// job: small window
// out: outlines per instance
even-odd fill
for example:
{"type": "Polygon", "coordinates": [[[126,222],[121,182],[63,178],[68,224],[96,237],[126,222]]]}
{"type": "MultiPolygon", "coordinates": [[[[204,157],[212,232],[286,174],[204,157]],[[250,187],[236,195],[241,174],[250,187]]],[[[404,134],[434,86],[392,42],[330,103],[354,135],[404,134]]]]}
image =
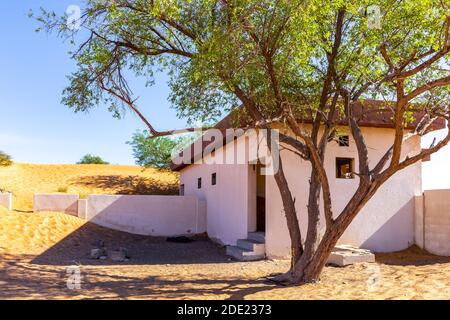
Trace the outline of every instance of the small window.
{"type": "Polygon", "coordinates": [[[182,184],[180,186],[180,193],[179,191],[180,195],[180,196],[184,196],[185,192],[185,186],[186,185],[182,184]]]}
{"type": "Polygon", "coordinates": [[[216,181],[217,183],[216,178],[216,173],[212,173],[211,178],[211,183],[212,185],[216,185],[216,181]]]}
{"type": "Polygon", "coordinates": [[[347,135],[343,136],[339,136],[338,138],[338,142],[339,146],[344,147],[349,147],[349,136],[347,135]]]}
{"type": "Polygon", "coordinates": [[[202,187],[202,178],[198,178],[198,189],[201,189],[202,187]]]}
{"type": "Polygon", "coordinates": [[[354,160],[351,158],[336,158],[336,178],[343,179],[352,179],[354,178],[353,171],[353,166],[354,160]]]}

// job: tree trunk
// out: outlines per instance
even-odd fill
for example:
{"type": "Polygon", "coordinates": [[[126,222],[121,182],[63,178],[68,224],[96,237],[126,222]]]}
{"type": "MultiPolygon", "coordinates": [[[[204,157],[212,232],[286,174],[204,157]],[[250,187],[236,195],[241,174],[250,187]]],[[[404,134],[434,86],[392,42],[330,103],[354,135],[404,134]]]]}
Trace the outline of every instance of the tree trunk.
{"type": "Polygon", "coordinates": [[[338,241],[347,228],[364,206],[373,196],[382,184],[379,182],[374,184],[361,187],[355,194],[353,198],[349,202],[333,225],[325,233],[313,255],[305,254],[293,268],[290,281],[294,284],[317,282],[320,278],[321,273],[326,264],[328,258],[338,241]]]}
{"type": "Polygon", "coordinates": [[[295,201],[292,196],[289,186],[284,173],[281,156],[279,158],[279,166],[278,170],[274,175],[275,180],[277,184],[282,199],[284,212],[286,217],[288,230],[290,235],[291,243],[291,264],[293,267],[298,260],[299,260],[303,253],[303,249],[301,237],[301,233],[297,216],[295,205],[295,201]]]}

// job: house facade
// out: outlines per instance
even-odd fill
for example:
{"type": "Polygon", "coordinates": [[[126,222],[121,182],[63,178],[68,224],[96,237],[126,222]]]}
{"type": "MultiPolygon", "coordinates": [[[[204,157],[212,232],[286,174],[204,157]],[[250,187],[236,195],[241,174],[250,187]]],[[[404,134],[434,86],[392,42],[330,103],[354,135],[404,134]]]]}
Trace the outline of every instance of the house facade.
{"type": "MultiPolygon", "coordinates": [[[[232,248],[237,245],[244,251],[248,244],[241,242],[247,239],[256,243],[263,243],[259,250],[264,250],[263,254],[269,258],[287,258],[290,252],[290,240],[280,195],[273,174],[262,175],[260,161],[249,156],[246,163],[222,164],[215,164],[213,159],[223,159],[228,152],[234,153],[238,150],[246,150],[247,155],[255,153],[246,146],[249,137],[241,136],[211,153],[204,153],[191,164],[176,165],[173,169],[180,172],[181,191],[186,195],[193,195],[206,202],[207,210],[206,221],[208,237],[232,248]],[[255,238],[255,232],[259,234],[260,238],[255,238]]],[[[341,238],[338,243],[352,245],[377,252],[391,252],[405,249],[415,243],[415,196],[422,195],[421,161],[392,176],[366,205],[341,238]]],[[[358,157],[356,145],[350,134],[345,134],[346,127],[341,127],[342,139],[329,142],[324,164],[329,178],[334,215],[339,214],[356,190],[359,182],[358,178],[348,173],[358,168],[358,157]]],[[[307,223],[306,209],[308,196],[311,167],[309,162],[302,159],[282,144],[280,152],[284,170],[291,191],[294,197],[302,234],[306,235],[307,223]]],[[[361,127],[368,148],[370,165],[374,166],[392,144],[394,139],[394,128],[374,122],[361,127]]],[[[402,150],[402,157],[416,155],[421,149],[421,137],[415,136],[405,141],[402,150]]],[[[321,225],[325,227],[324,220],[321,225]]]]}

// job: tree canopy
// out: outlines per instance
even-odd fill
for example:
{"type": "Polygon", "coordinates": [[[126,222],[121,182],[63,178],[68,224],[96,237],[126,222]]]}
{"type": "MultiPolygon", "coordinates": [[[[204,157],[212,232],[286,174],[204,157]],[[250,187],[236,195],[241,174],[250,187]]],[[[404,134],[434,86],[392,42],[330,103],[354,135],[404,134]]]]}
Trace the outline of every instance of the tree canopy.
{"type": "Polygon", "coordinates": [[[76,163],[79,164],[100,164],[104,165],[109,164],[108,162],[104,161],[101,157],[90,154],[85,154],[87,155],[83,156],[79,162],[76,163]]]}
{"type": "Polygon", "coordinates": [[[322,98],[322,83],[328,75],[328,61],[333,58],[335,80],[355,98],[377,97],[390,101],[395,100],[396,89],[390,84],[403,70],[410,77],[405,77],[405,90],[416,100],[432,99],[436,104],[449,95],[448,91],[434,83],[428,83],[430,78],[448,80],[448,70],[440,67],[448,63],[448,56],[442,52],[448,5],[439,0],[420,0],[394,1],[390,0],[330,1],[317,0],[271,1],[223,1],[211,0],[159,1],[136,0],[102,1],[89,0],[81,19],[82,35],[67,26],[66,19],[45,11],[40,18],[47,30],[56,30],[66,37],[75,37],[79,46],[72,54],[78,63],[78,70],[70,76],[71,85],[65,89],[63,102],[76,111],[86,111],[104,101],[108,103],[111,111],[119,115],[123,107],[137,106],[125,76],[128,71],[147,78],[149,84],[153,83],[155,70],[163,70],[170,75],[171,101],[180,115],[190,119],[215,120],[224,112],[236,108],[244,101],[251,99],[265,119],[277,116],[281,102],[300,113],[306,113],[312,108],[318,108],[322,98]],[[333,53],[334,25],[338,12],[343,12],[339,49],[333,53]],[[442,58],[440,66],[424,69],[421,62],[431,56],[436,60],[442,58]],[[377,18],[368,14],[368,8],[379,8],[381,21],[378,26],[372,22],[377,18]],[[417,93],[412,89],[426,85],[431,89],[417,93]],[[87,33],[87,39],[79,39],[87,33]]]}
{"type": "Polygon", "coordinates": [[[9,166],[13,164],[12,157],[6,153],[2,151],[0,151],[0,166],[9,166]]]}
{"type": "Polygon", "coordinates": [[[176,138],[166,137],[158,137],[154,138],[150,137],[147,131],[137,131],[132,138],[127,144],[131,145],[136,163],[137,164],[144,167],[154,167],[162,169],[169,169],[173,156],[177,155],[186,146],[193,142],[194,138],[189,136],[176,138]]]}

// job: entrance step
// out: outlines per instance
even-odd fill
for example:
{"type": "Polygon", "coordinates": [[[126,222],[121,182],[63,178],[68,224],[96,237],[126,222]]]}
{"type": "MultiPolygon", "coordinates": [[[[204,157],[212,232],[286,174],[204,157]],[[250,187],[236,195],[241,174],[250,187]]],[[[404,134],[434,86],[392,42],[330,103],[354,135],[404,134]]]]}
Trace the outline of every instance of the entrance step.
{"type": "Polygon", "coordinates": [[[248,234],[248,239],[239,239],[236,246],[227,246],[226,254],[231,256],[238,260],[245,261],[249,261],[260,260],[265,259],[265,232],[254,232],[248,234]]]}
{"type": "Polygon", "coordinates": [[[241,239],[237,241],[237,247],[254,252],[258,254],[265,254],[265,244],[253,240],[245,239],[241,239]]]}
{"type": "Polygon", "coordinates": [[[265,233],[263,232],[250,232],[252,233],[248,233],[248,237],[247,238],[248,240],[252,240],[261,243],[265,243],[265,233]]]}
{"type": "Polygon", "coordinates": [[[261,260],[265,258],[265,254],[260,254],[253,251],[243,249],[239,247],[235,246],[227,246],[226,250],[226,254],[233,257],[238,260],[243,261],[250,261],[261,260]]]}

